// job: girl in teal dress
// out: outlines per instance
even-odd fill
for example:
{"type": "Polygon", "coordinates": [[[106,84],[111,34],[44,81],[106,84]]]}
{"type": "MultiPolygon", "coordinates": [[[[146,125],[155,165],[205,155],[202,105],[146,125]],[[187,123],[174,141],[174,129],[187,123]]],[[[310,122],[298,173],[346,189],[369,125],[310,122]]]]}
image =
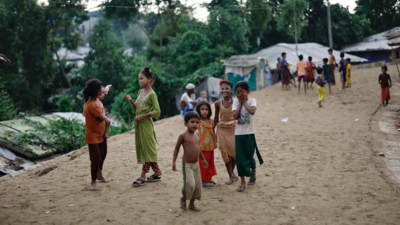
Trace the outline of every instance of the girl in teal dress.
{"type": "Polygon", "coordinates": [[[124,98],[131,103],[132,108],[132,112],[136,115],[135,120],[135,142],[137,161],[139,164],[143,164],[142,172],[140,178],[133,182],[133,187],[138,187],[146,184],[146,175],[152,167],[154,174],[147,178],[147,182],[152,182],[161,181],[161,177],[162,173],[157,163],[158,160],[156,146],[156,138],[153,123],[153,118],[158,119],[161,113],[156,93],[152,90],[152,84],[155,78],[154,74],[147,67],[139,73],[139,84],[144,89],[139,90],[135,104],[130,96],[125,94],[124,98]]]}

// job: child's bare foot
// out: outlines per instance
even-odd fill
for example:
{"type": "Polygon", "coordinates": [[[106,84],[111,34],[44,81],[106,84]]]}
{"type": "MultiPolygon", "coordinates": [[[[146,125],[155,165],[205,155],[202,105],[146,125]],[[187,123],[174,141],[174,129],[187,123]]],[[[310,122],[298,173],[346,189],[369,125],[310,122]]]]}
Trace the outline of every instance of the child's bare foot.
{"type": "Polygon", "coordinates": [[[102,182],[103,183],[109,183],[108,179],[107,181],[103,176],[101,176],[97,178],[97,180],[102,182]]]}
{"type": "Polygon", "coordinates": [[[193,204],[194,205],[189,205],[189,209],[195,211],[195,212],[199,212],[200,210],[201,209],[197,207],[193,204]]]}
{"type": "Polygon", "coordinates": [[[97,190],[96,183],[96,181],[92,181],[91,183],[91,187],[90,190],[93,191],[97,190]]]}
{"type": "Polygon", "coordinates": [[[187,210],[186,201],[186,199],[185,201],[182,197],[180,200],[181,209],[182,207],[183,210],[187,210]]]}

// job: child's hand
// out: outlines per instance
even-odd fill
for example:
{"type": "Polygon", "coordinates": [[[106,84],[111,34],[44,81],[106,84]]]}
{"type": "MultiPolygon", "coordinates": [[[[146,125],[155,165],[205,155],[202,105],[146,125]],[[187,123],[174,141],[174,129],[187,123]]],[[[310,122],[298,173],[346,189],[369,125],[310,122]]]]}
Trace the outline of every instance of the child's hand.
{"type": "Polygon", "coordinates": [[[140,116],[137,116],[136,115],[135,120],[139,122],[145,118],[144,115],[138,115],[140,116]]]}
{"type": "Polygon", "coordinates": [[[172,168],[173,171],[177,171],[176,167],[176,163],[173,163],[172,168]]]}
{"type": "Polygon", "coordinates": [[[205,160],[203,160],[203,166],[204,168],[208,168],[209,166],[208,162],[205,160]]]}
{"type": "Polygon", "coordinates": [[[130,101],[132,101],[132,99],[129,95],[125,94],[124,95],[125,100],[130,101]]]}
{"type": "Polygon", "coordinates": [[[108,139],[109,138],[107,134],[104,134],[103,137],[104,139],[108,139]]]}

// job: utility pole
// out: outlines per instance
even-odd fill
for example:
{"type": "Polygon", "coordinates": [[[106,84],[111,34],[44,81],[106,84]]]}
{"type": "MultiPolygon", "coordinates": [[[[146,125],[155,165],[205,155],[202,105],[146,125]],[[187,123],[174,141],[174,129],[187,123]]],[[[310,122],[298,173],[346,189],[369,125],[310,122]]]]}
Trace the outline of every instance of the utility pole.
{"type": "Polygon", "coordinates": [[[298,53],[297,38],[297,28],[296,13],[296,2],[294,2],[294,24],[295,36],[295,40],[296,54],[298,57],[298,53]]]}
{"type": "Polygon", "coordinates": [[[327,7],[328,23],[328,27],[329,43],[329,47],[333,49],[332,33],[331,24],[331,15],[330,4],[329,0],[327,0],[327,7]]]}

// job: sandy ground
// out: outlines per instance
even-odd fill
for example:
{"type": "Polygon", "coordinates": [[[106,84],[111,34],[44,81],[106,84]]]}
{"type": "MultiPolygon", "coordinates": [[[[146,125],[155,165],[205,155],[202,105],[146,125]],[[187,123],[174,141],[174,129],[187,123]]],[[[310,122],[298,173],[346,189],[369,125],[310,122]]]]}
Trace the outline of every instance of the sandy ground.
{"type": "MultiPolygon", "coordinates": [[[[89,156],[87,147],[56,159],[45,166],[4,180],[0,184],[0,224],[218,224],[400,224],[399,184],[388,170],[383,157],[376,156],[384,147],[381,140],[387,135],[379,130],[377,122],[373,119],[380,110],[380,88],[377,82],[380,68],[353,71],[353,87],[345,92],[338,92],[339,86],[333,86],[333,95],[328,95],[323,108],[317,108],[317,88],[307,93],[298,94],[296,89],[282,92],[280,84],[251,94],[259,102],[256,117],[256,140],[266,163],[257,169],[258,179],[255,186],[247,188],[243,194],[235,192],[238,182],[230,186],[224,185],[227,175],[219,151],[216,151],[216,165],[218,174],[214,180],[219,184],[212,188],[203,189],[202,201],[198,202],[201,212],[184,211],[179,208],[182,184],[182,174],[171,170],[173,151],[178,135],[185,130],[180,116],[158,121],[155,126],[159,144],[159,162],[164,173],[162,182],[148,184],[139,188],[134,188],[130,185],[140,174],[141,166],[136,163],[133,131],[109,139],[109,150],[104,169],[106,177],[114,180],[107,184],[98,184],[100,191],[94,192],[88,191],[90,181],[89,156]],[[43,176],[34,175],[37,170],[53,166],[58,167],[43,176]],[[280,122],[284,118],[290,118],[287,123],[280,122]]],[[[395,92],[400,87],[397,83],[390,91],[395,92]]],[[[395,71],[395,67],[391,66],[388,71],[395,71]]]]}

